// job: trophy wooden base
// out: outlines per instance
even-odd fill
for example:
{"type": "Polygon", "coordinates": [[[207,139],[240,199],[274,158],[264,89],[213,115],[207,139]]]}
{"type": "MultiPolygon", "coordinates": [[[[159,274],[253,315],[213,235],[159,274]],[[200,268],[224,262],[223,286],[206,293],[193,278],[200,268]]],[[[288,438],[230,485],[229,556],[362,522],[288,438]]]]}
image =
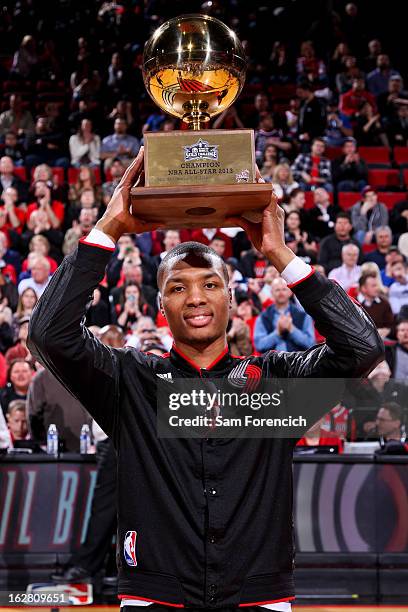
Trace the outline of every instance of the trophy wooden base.
{"type": "Polygon", "coordinates": [[[136,187],[131,190],[132,213],[139,218],[150,223],[158,223],[161,229],[208,228],[227,227],[237,225],[226,222],[226,218],[232,216],[242,216],[250,221],[257,222],[261,221],[262,211],[269,203],[272,191],[272,184],[262,183],[247,183],[232,185],[216,185],[149,187],[136,187]]]}

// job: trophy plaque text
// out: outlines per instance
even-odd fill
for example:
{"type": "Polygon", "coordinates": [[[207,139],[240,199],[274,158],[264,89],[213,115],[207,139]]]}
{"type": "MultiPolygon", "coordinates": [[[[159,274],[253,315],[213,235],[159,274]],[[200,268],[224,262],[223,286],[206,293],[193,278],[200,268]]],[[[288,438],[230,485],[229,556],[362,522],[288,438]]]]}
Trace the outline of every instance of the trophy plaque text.
{"type": "Polygon", "coordinates": [[[144,81],[149,94],[161,109],[187,123],[190,130],[145,133],[145,186],[132,189],[132,212],[145,221],[157,223],[164,228],[221,227],[229,224],[225,219],[231,216],[244,216],[254,221],[259,219],[271,196],[271,185],[256,182],[254,147],[254,135],[252,130],[208,130],[210,119],[228,108],[239,95],[245,80],[246,62],[241,44],[233,31],[217,19],[204,15],[185,15],[170,20],[158,28],[145,46],[143,64],[144,81]]]}

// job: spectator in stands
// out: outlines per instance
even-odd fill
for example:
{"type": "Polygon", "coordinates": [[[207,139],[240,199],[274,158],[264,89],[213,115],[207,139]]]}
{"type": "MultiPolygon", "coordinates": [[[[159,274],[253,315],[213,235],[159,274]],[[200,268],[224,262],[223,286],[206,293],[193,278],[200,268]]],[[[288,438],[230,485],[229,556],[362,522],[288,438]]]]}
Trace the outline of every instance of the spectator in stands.
{"type": "Polygon", "coordinates": [[[324,104],[316,97],[310,83],[302,81],[297,88],[297,95],[301,101],[299,112],[298,125],[298,139],[303,143],[310,143],[314,138],[323,136],[326,125],[326,112],[324,104]]]}
{"type": "Polygon", "coordinates": [[[11,94],[9,101],[9,110],[3,111],[0,115],[0,136],[4,136],[8,132],[12,132],[19,137],[30,136],[34,131],[35,127],[32,115],[28,110],[24,109],[21,95],[17,94],[11,94]]]}
{"type": "Polygon", "coordinates": [[[93,327],[101,328],[111,323],[111,315],[108,301],[102,298],[102,293],[106,291],[104,287],[99,286],[94,289],[92,301],[86,313],[85,323],[88,328],[93,327]]]}
{"type": "Polygon", "coordinates": [[[293,190],[298,188],[299,184],[293,179],[293,175],[289,164],[285,162],[277,165],[274,170],[272,177],[272,184],[273,190],[276,196],[280,200],[286,200],[293,190]]]}
{"type": "Polygon", "coordinates": [[[117,118],[122,118],[126,120],[128,125],[128,128],[130,131],[134,124],[134,119],[132,109],[132,102],[124,100],[119,100],[116,104],[111,112],[108,117],[109,120],[113,121],[117,118]]]}
{"type": "Polygon", "coordinates": [[[395,237],[397,238],[408,231],[408,200],[406,198],[396,203],[393,208],[390,217],[390,226],[392,230],[395,237]]]}
{"type": "Polygon", "coordinates": [[[329,191],[333,191],[331,168],[330,161],[324,157],[325,147],[325,141],[321,138],[315,138],[313,141],[310,154],[302,154],[298,155],[292,167],[294,179],[299,182],[301,188],[308,191],[318,187],[322,187],[329,191]]]}
{"type": "Polygon", "coordinates": [[[136,322],[142,316],[154,317],[154,309],[146,302],[144,297],[140,290],[139,286],[134,282],[130,282],[125,285],[123,293],[119,302],[119,312],[117,320],[118,325],[122,328],[125,333],[129,333],[136,322]]]}
{"type": "Polygon", "coordinates": [[[273,173],[278,165],[279,153],[277,147],[273,144],[268,144],[264,150],[263,163],[260,169],[261,177],[267,182],[272,182],[273,173]]]}
{"type": "MultiPolygon", "coordinates": [[[[166,230],[164,234],[163,243],[163,251],[159,255],[155,256],[153,260],[156,267],[160,264],[161,260],[166,256],[167,252],[176,246],[181,243],[180,232],[177,230],[166,230]]],[[[224,252],[225,250],[225,240],[224,242],[224,252]]]]}
{"type": "Polygon", "coordinates": [[[387,90],[378,96],[377,101],[379,111],[383,119],[389,124],[397,116],[398,107],[402,104],[403,108],[407,105],[403,103],[408,100],[408,92],[403,89],[404,86],[402,78],[399,74],[390,77],[387,90]]]}
{"type": "Polygon", "coordinates": [[[336,47],[333,52],[332,57],[329,64],[329,76],[332,78],[342,71],[344,68],[345,63],[347,59],[350,55],[350,50],[349,45],[345,42],[340,42],[336,47]]]}
{"type": "Polygon", "coordinates": [[[367,89],[376,97],[386,92],[388,88],[389,79],[393,76],[400,76],[398,72],[390,67],[390,61],[388,55],[380,54],[377,58],[376,68],[367,75],[367,89]]]}
{"type": "Polygon", "coordinates": [[[378,196],[376,190],[370,186],[365,186],[361,192],[362,200],[356,203],[351,209],[351,219],[353,227],[356,233],[354,237],[362,244],[371,244],[375,232],[379,227],[388,226],[388,210],[386,206],[378,201],[378,196]]]}
{"type": "Polygon", "coordinates": [[[385,268],[381,272],[381,279],[385,287],[389,288],[394,281],[391,274],[392,267],[395,262],[405,262],[405,258],[399,250],[397,246],[391,246],[388,252],[385,257],[386,263],[385,268]]]}
{"type": "Polygon", "coordinates": [[[236,311],[236,315],[249,327],[250,332],[250,336],[252,347],[251,354],[255,350],[254,343],[254,332],[256,320],[259,312],[255,307],[252,300],[246,291],[236,291],[234,296],[237,307],[236,311]]]}
{"type": "Polygon", "coordinates": [[[213,239],[215,235],[220,236],[225,240],[225,258],[227,259],[232,256],[232,241],[230,237],[226,234],[219,228],[206,228],[202,229],[197,229],[192,231],[191,240],[199,242],[203,244],[208,245],[213,239]]]}
{"type": "Polygon", "coordinates": [[[402,427],[403,421],[403,412],[401,406],[395,402],[387,402],[380,408],[376,417],[376,430],[383,444],[392,441],[402,442],[400,441],[405,438],[402,427]]]}
{"type": "Polygon", "coordinates": [[[114,124],[114,133],[105,137],[102,141],[101,152],[100,156],[101,160],[105,160],[105,170],[111,166],[112,161],[116,158],[120,159],[125,167],[129,164],[132,159],[137,155],[140,147],[140,141],[133,136],[127,134],[128,125],[126,120],[121,118],[116,118],[114,124]]]}
{"type": "Polygon", "coordinates": [[[31,217],[34,212],[40,210],[46,213],[50,226],[54,229],[59,229],[64,219],[64,215],[65,211],[63,203],[53,199],[51,187],[49,183],[41,180],[39,180],[34,183],[34,193],[35,201],[29,204],[27,208],[27,226],[29,229],[33,229],[33,222],[31,222],[31,217]]]}
{"type": "Polygon", "coordinates": [[[0,157],[0,191],[1,195],[8,187],[13,187],[17,190],[19,203],[27,203],[28,191],[27,184],[18,177],[14,175],[14,164],[12,159],[7,156],[0,157]]]}
{"type": "Polygon", "coordinates": [[[14,316],[14,321],[16,325],[22,318],[30,317],[35,306],[38,300],[35,290],[30,287],[26,287],[19,296],[17,307],[14,316]]]}
{"type": "Polygon", "coordinates": [[[111,61],[108,67],[106,85],[110,99],[117,100],[122,97],[126,90],[127,80],[127,76],[123,66],[122,58],[119,52],[114,52],[111,57],[111,61]]]}
{"type": "Polygon", "coordinates": [[[132,346],[135,348],[140,349],[147,341],[156,343],[157,344],[163,343],[164,346],[169,350],[172,345],[172,339],[169,335],[167,327],[157,327],[151,317],[143,316],[139,318],[134,327],[132,335],[127,337],[126,346],[132,346]]]}
{"type": "MultiPolygon", "coordinates": [[[[343,246],[351,243],[359,246],[358,242],[351,237],[351,234],[353,227],[351,223],[349,215],[345,212],[339,212],[336,217],[334,228],[334,233],[327,236],[321,241],[320,246],[318,261],[324,268],[327,275],[333,269],[340,266],[342,263],[341,255],[343,246]]],[[[359,265],[362,261],[362,255],[360,251],[359,265]]]]}
{"type": "Polygon", "coordinates": [[[209,244],[209,247],[213,249],[220,257],[224,259],[226,245],[225,240],[222,236],[215,235],[213,239],[209,244]]]}
{"type": "Polygon", "coordinates": [[[99,72],[91,67],[91,65],[88,59],[78,61],[77,68],[71,75],[70,80],[73,101],[86,100],[96,101],[98,95],[100,91],[102,81],[99,72]]]}
{"type": "Polygon", "coordinates": [[[115,307],[119,304],[124,302],[124,287],[131,282],[137,284],[146,302],[151,306],[152,306],[155,312],[157,311],[157,290],[150,285],[145,280],[145,271],[142,265],[138,261],[131,257],[127,256],[123,262],[122,271],[122,284],[112,289],[111,294],[115,307]]]}
{"type": "Polygon", "coordinates": [[[285,221],[285,228],[293,237],[297,244],[297,250],[296,248],[297,255],[301,257],[305,255],[316,255],[317,251],[317,245],[312,235],[307,232],[302,224],[302,219],[299,211],[292,211],[287,214],[285,221]]]}
{"type": "Polygon", "coordinates": [[[286,43],[279,41],[275,41],[273,45],[272,52],[269,61],[270,80],[275,83],[286,83],[292,80],[293,74],[292,61],[291,63],[286,43]]]}
{"type": "Polygon", "coordinates": [[[63,140],[63,135],[58,132],[52,132],[48,125],[48,121],[46,117],[40,116],[37,120],[35,126],[35,130],[33,134],[28,136],[25,143],[26,153],[26,165],[31,168],[40,164],[46,164],[53,167],[59,167],[68,168],[70,163],[63,140]]]}
{"type": "Polygon", "coordinates": [[[71,253],[76,247],[80,239],[88,235],[95,225],[96,221],[96,217],[94,209],[82,208],[79,214],[78,221],[75,220],[72,227],[66,233],[64,237],[64,241],[62,250],[65,255],[71,253]]]}
{"type": "Polygon", "coordinates": [[[353,244],[347,244],[342,247],[341,252],[342,265],[331,270],[328,275],[328,278],[337,282],[342,286],[345,291],[347,291],[358,284],[361,272],[361,267],[357,264],[360,252],[359,247],[353,244]]]}
{"type": "Polygon", "coordinates": [[[308,80],[311,84],[316,85],[324,84],[326,81],[326,67],[323,61],[316,57],[314,46],[312,41],[305,41],[301,44],[300,55],[297,59],[296,64],[296,71],[298,78],[308,80]]]}
{"type": "Polygon", "coordinates": [[[386,265],[386,256],[389,252],[392,244],[392,237],[393,239],[391,228],[388,226],[380,226],[375,232],[375,237],[377,248],[373,251],[365,255],[365,260],[368,261],[375,262],[378,266],[380,270],[384,269],[386,265]]]}
{"type": "Polygon", "coordinates": [[[304,224],[307,230],[313,234],[317,238],[321,239],[328,235],[333,234],[336,216],[339,211],[338,207],[333,204],[331,200],[330,195],[327,190],[321,187],[319,187],[313,191],[314,206],[305,212],[304,220],[304,224]]]}
{"type": "Polygon", "coordinates": [[[4,451],[4,450],[9,448],[12,446],[11,441],[9,429],[8,429],[4,415],[2,410],[0,408],[0,449],[4,451]]]}
{"type": "Polygon", "coordinates": [[[402,307],[408,305],[408,276],[407,263],[396,261],[391,266],[391,276],[394,281],[391,285],[389,291],[389,301],[394,315],[398,316],[402,307]]]}
{"type": "Polygon", "coordinates": [[[397,106],[395,115],[389,119],[386,126],[387,130],[387,135],[391,146],[400,146],[404,147],[408,146],[408,105],[403,105],[399,104],[397,106]]]}
{"type": "Polygon", "coordinates": [[[340,116],[337,105],[330,101],[327,106],[327,122],[324,137],[325,142],[328,146],[335,147],[341,146],[347,137],[351,137],[353,132],[350,119],[344,115],[340,116]]]}
{"type": "Polygon", "coordinates": [[[29,362],[21,358],[11,361],[8,374],[8,381],[6,387],[0,391],[0,400],[1,406],[5,415],[7,414],[9,404],[14,400],[26,400],[29,387],[33,374],[33,369],[29,362]]]}
{"type": "MultiPolygon", "coordinates": [[[[241,129],[246,127],[238,114],[237,108],[235,106],[231,106],[224,110],[216,119],[213,124],[213,129],[217,129],[221,128],[226,129],[232,129],[236,128],[241,129]]],[[[165,121],[161,126],[161,130],[165,132],[165,121]]]]}
{"type": "Polygon", "coordinates": [[[24,440],[28,439],[29,435],[26,412],[26,401],[17,399],[10,402],[6,414],[7,424],[10,434],[12,446],[15,441],[24,440]]]}
{"type": "Polygon", "coordinates": [[[299,307],[290,301],[292,294],[285,281],[281,278],[276,278],[272,284],[272,295],[274,303],[261,313],[255,324],[254,339],[255,348],[262,353],[270,349],[278,350],[293,351],[306,349],[313,345],[315,339],[312,318],[299,307]]]}
{"type": "Polygon", "coordinates": [[[258,128],[261,117],[266,113],[271,113],[271,105],[267,93],[261,92],[255,95],[254,102],[254,110],[247,119],[247,123],[249,127],[258,128]]]}
{"type": "Polygon", "coordinates": [[[357,299],[361,304],[366,312],[371,316],[382,338],[389,336],[394,324],[394,316],[389,301],[380,295],[381,289],[378,279],[375,273],[368,272],[361,275],[358,281],[359,291],[357,299]]]}
{"type": "Polygon", "coordinates": [[[101,141],[99,136],[93,132],[91,119],[83,119],[78,132],[70,137],[69,142],[69,146],[71,158],[71,164],[75,167],[79,167],[83,165],[99,166],[100,160],[101,141]]]}
{"type": "Polygon", "coordinates": [[[374,112],[376,109],[376,103],[373,95],[365,89],[365,82],[363,78],[358,77],[353,80],[351,89],[340,96],[339,107],[340,113],[353,120],[358,116],[364,103],[368,102],[372,107],[374,112]]]}
{"type": "Polygon", "coordinates": [[[11,69],[11,74],[14,74],[23,79],[33,79],[38,73],[36,69],[39,61],[36,45],[36,41],[32,35],[25,35],[17,51],[15,52],[11,69]]]}
{"type": "Polygon", "coordinates": [[[6,156],[11,158],[13,162],[15,167],[19,167],[24,166],[25,151],[23,146],[18,140],[17,136],[14,132],[10,131],[5,133],[4,139],[4,143],[0,143],[0,157],[6,156]]]}
{"type": "Polygon", "coordinates": [[[355,139],[351,137],[344,140],[343,148],[343,152],[341,156],[333,160],[332,165],[332,169],[333,183],[339,192],[346,191],[344,192],[362,191],[367,184],[368,176],[368,169],[364,160],[360,158],[357,149],[357,143],[355,139]]]}
{"type": "MultiPolygon", "coordinates": [[[[45,257],[48,261],[50,265],[50,274],[53,274],[56,270],[58,266],[57,262],[53,258],[49,256],[50,248],[50,242],[45,236],[41,234],[37,234],[32,237],[29,243],[29,255],[39,255],[45,257]]],[[[25,272],[28,267],[28,257],[22,262],[22,271],[25,272]]]]}
{"type": "Polygon", "coordinates": [[[241,258],[240,264],[240,268],[245,278],[263,278],[266,268],[269,264],[267,258],[259,251],[253,246],[252,246],[250,250],[245,253],[241,258]]]}
{"type": "Polygon", "coordinates": [[[253,347],[250,335],[250,329],[244,320],[236,315],[236,307],[235,300],[233,300],[227,330],[227,341],[230,352],[235,355],[240,356],[250,356],[253,352],[253,347]]]}
{"type": "Polygon", "coordinates": [[[4,214],[4,225],[0,225],[0,230],[8,236],[8,240],[12,243],[16,241],[14,234],[21,234],[25,224],[26,214],[22,207],[17,207],[18,197],[18,190],[14,187],[8,187],[3,192],[0,201],[0,209],[4,214]]]}
{"type": "Polygon", "coordinates": [[[349,55],[344,58],[343,63],[342,70],[337,73],[335,81],[336,83],[336,88],[339,94],[343,94],[350,90],[352,86],[353,80],[357,78],[365,79],[365,76],[359,68],[357,64],[357,60],[355,56],[349,55]]]}
{"type": "Polygon", "coordinates": [[[373,105],[369,102],[364,102],[356,115],[355,136],[360,145],[365,146],[389,146],[388,139],[381,120],[380,114],[374,111],[373,105]]]}
{"type": "Polygon", "coordinates": [[[405,384],[408,379],[408,320],[403,319],[397,323],[396,332],[397,343],[394,345],[387,345],[385,348],[385,356],[392,373],[393,378],[400,381],[405,384]]]}
{"type": "Polygon", "coordinates": [[[364,60],[364,68],[367,73],[369,73],[376,69],[377,65],[378,57],[382,52],[382,43],[377,39],[371,39],[368,44],[368,49],[369,53],[364,60]]]}
{"type": "Polygon", "coordinates": [[[298,135],[299,109],[300,111],[300,99],[296,98],[292,98],[289,103],[289,108],[285,111],[286,131],[288,135],[291,139],[296,139],[298,135]]]}
{"type": "Polygon", "coordinates": [[[259,164],[263,161],[265,149],[267,145],[272,144],[281,152],[288,154],[292,147],[291,143],[284,139],[283,131],[275,127],[272,113],[266,113],[261,117],[258,128],[255,134],[255,149],[256,159],[259,164]]]}
{"type": "Polygon", "coordinates": [[[103,201],[105,205],[109,202],[113,193],[124,173],[125,167],[122,161],[118,158],[114,158],[110,168],[111,180],[104,183],[102,186],[103,201]]]}
{"type": "Polygon", "coordinates": [[[18,290],[20,296],[26,288],[29,287],[33,289],[38,297],[41,297],[50,279],[50,264],[46,257],[38,255],[34,263],[31,267],[31,277],[23,280],[18,285],[18,290]]]}
{"type": "Polygon", "coordinates": [[[3,267],[3,275],[8,274],[12,282],[14,282],[15,278],[20,272],[21,266],[21,262],[19,253],[9,248],[9,243],[7,237],[5,233],[0,231],[0,259],[5,263],[7,267],[3,267]]]}
{"type": "Polygon", "coordinates": [[[298,211],[300,214],[303,221],[305,213],[304,208],[306,200],[304,192],[299,188],[295,188],[290,192],[287,205],[284,202],[282,206],[287,214],[292,211],[298,211]]]}

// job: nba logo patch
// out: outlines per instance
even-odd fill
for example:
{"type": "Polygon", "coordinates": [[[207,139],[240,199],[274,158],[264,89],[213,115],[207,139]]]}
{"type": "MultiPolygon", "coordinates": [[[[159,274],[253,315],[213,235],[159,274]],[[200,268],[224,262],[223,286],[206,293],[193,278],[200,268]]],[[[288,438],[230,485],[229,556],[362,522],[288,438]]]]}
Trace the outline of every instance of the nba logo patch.
{"type": "Polygon", "coordinates": [[[130,566],[137,567],[136,550],[136,545],[137,531],[127,531],[124,541],[124,556],[127,563],[130,566]]]}

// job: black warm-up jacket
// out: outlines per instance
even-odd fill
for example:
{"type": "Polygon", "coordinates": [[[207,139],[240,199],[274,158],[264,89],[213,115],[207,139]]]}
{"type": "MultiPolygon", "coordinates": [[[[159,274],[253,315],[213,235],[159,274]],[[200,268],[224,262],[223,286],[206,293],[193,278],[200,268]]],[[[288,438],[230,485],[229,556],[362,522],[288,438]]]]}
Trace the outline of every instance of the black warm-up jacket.
{"type": "MultiPolygon", "coordinates": [[[[82,323],[94,289],[102,279],[111,254],[110,249],[82,243],[74,253],[67,256],[53,276],[32,315],[29,336],[29,348],[80,401],[114,442],[118,459],[118,538],[119,596],[133,597],[180,607],[210,608],[287,601],[293,598],[292,454],[294,441],[290,439],[171,439],[158,437],[156,430],[156,384],[160,374],[170,374],[174,378],[209,377],[224,378],[242,361],[225,350],[207,369],[200,368],[175,348],[162,357],[142,353],[134,349],[113,349],[100,343],[82,323]]],[[[383,357],[383,344],[371,320],[362,309],[350,300],[341,287],[314,272],[292,289],[327,341],[303,352],[269,352],[259,357],[245,358],[264,377],[360,377],[370,371],[383,357]]]]}

